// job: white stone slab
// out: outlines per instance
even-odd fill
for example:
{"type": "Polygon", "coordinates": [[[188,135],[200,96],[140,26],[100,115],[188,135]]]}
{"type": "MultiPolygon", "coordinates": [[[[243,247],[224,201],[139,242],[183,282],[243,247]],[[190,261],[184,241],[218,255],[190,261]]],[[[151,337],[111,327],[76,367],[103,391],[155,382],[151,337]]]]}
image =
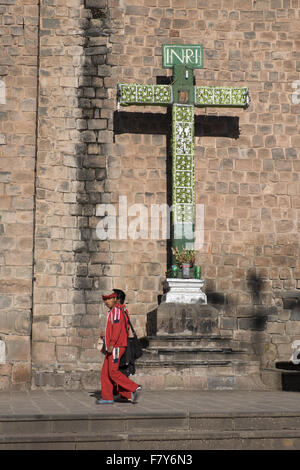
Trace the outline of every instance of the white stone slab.
{"type": "Polygon", "coordinates": [[[207,299],[206,295],[202,290],[204,283],[204,279],[186,279],[168,278],[166,279],[168,286],[168,292],[162,297],[162,302],[171,303],[198,304],[207,304],[207,299]]]}
{"type": "Polygon", "coordinates": [[[5,342],[2,340],[0,340],[0,364],[2,364],[6,363],[6,359],[5,342]]]}

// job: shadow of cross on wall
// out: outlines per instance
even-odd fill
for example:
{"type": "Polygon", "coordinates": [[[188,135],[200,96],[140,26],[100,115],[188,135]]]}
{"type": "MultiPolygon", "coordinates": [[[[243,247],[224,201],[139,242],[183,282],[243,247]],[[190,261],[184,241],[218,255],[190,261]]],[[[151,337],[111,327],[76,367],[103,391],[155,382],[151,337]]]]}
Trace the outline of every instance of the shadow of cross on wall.
{"type": "MultiPolygon", "coordinates": [[[[166,184],[167,189],[166,202],[170,208],[172,205],[172,181],[173,177],[172,172],[172,107],[168,106],[165,113],[115,111],[113,117],[113,126],[114,136],[121,134],[135,134],[166,135],[166,175],[167,179],[166,184]]],[[[217,116],[195,115],[195,120],[194,133],[195,137],[224,137],[236,139],[240,136],[239,121],[239,117],[225,116],[217,116]]],[[[171,268],[172,262],[172,252],[171,254],[172,239],[167,239],[167,269],[171,268]]],[[[160,82],[159,77],[157,77],[157,82],[160,82]]]]}

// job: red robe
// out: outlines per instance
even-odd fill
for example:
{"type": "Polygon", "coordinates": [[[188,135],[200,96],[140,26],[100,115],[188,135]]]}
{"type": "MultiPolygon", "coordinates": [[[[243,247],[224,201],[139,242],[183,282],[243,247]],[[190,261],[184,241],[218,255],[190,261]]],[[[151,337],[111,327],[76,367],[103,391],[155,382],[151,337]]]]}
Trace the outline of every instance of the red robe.
{"type": "Polygon", "coordinates": [[[105,336],[106,349],[113,345],[112,355],[106,352],[101,374],[101,389],[102,399],[107,400],[113,400],[113,387],[117,385],[121,396],[125,397],[129,399],[131,396],[131,392],[135,391],[138,385],[119,371],[119,362],[121,357],[124,353],[127,345],[127,334],[129,326],[122,310],[124,308],[128,314],[125,305],[116,304],[108,313],[105,336]]]}
{"type": "Polygon", "coordinates": [[[124,313],[122,312],[122,308],[119,304],[115,304],[115,306],[108,312],[106,328],[105,337],[106,349],[113,345],[113,352],[114,356],[119,357],[118,348],[122,347],[127,348],[127,336],[128,326],[125,317],[124,313]]]}

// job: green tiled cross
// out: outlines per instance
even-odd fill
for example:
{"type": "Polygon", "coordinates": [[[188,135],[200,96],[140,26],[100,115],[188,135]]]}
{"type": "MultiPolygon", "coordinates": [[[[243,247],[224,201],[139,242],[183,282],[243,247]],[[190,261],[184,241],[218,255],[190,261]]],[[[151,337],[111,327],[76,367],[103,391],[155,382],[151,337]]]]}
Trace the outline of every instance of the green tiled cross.
{"type": "Polygon", "coordinates": [[[232,107],[247,108],[249,104],[249,88],[242,87],[194,86],[193,68],[203,68],[203,51],[201,45],[168,45],[163,46],[163,67],[168,68],[173,67],[173,85],[118,84],[118,106],[144,105],[172,106],[172,170],[173,236],[173,247],[193,249],[194,244],[195,198],[194,131],[194,106],[201,107],[232,107]]]}

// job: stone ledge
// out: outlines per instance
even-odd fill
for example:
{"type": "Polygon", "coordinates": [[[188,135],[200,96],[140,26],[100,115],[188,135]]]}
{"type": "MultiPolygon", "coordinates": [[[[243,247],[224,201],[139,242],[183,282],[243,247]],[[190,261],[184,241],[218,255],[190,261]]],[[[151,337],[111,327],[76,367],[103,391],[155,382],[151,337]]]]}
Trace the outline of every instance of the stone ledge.
{"type": "Polygon", "coordinates": [[[37,435],[22,435],[6,436],[1,440],[0,450],[11,449],[17,450],[24,449],[62,449],[66,448],[75,450],[84,449],[115,450],[145,450],[149,449],[168,450],[216,449],[242,449],[246,450],[253,449],[300,449],[300,430],[235,430],[223,431],[213,430],[197,431],[184,430],[158,433],[158,430],[145,431],[137,433],[125,433],[101,435],[95,433],[85,434],[55,433],[41,436],[37,435]]]}

